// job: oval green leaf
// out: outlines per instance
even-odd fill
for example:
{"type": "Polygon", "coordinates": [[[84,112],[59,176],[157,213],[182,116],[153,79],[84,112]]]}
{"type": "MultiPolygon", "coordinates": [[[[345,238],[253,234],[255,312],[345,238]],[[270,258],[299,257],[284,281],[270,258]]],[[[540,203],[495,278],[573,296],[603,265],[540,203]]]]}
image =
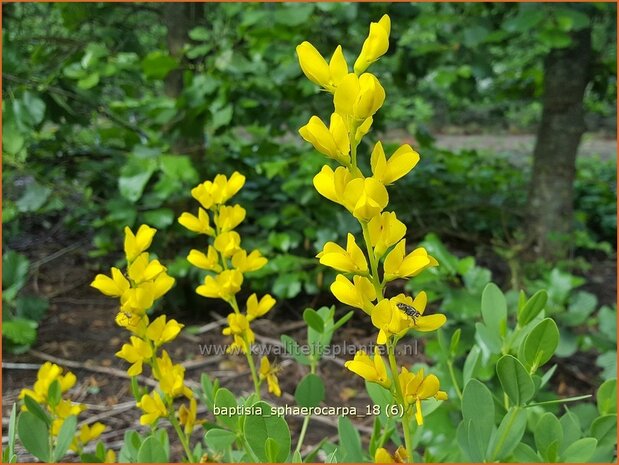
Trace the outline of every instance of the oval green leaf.
{"type": "Polygon", "coordinates": [[[497,362],[496,369],[501,384],[504,391],[515,405],[522,405],[529,401],[533,396],[535,392],[535,388],[534,383],[531,377],[519,360],[510,355],[505,355],[497,362]]]}

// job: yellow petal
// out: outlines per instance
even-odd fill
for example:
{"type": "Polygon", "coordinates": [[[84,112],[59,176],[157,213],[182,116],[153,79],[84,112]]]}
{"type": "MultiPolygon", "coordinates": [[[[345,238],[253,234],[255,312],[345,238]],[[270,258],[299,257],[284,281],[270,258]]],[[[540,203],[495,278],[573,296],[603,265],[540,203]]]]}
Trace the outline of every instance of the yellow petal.
{"type": "Polygon", "coordinates": [[[305,40],[304,42],[297,46],[296,49],[301,68],[308,79],[316,84],[325,88],[329,86],[330,74],[329,66],[326,61],[314,46],[305,40]]]}

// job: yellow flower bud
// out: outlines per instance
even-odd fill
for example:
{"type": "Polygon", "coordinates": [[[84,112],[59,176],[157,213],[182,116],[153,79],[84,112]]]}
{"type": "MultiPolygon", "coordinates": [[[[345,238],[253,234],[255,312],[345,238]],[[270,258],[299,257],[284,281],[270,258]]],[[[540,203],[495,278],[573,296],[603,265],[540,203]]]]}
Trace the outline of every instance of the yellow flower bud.
{"type": "Polygon", "coordinates": [[[268,294],[264,296],[258,301],[256,293],[254,293],[247,299],[246,306],[247,319],[249,322],[264,315],[274,307],[276,300],[272,296],[268,294]]]}
{"type": "Polygon", "coordinates": [[[368,223],[368,227],[371,245],[373,246],[377,258],[381,258],[390,247],[400,241],[404,236],[407,230],[406,226],[401,221],[397,219],[395,212],[385,212],[376,216],[368,223]]]}
{"type": "Polygon", "coordinates": [[[185,325],[179,323],[173,319],[166,322],[166,315],[162,315],[154,320],[148,327],[146,331],[146,337],[154,343],[156,347],[160,346],[175,339],[185,325]]]}
{"type": "Polygon", "coordinates": [[[200,295],[211,298],[219,298],[227,300],[239,292],[243,281],[243,274],[237,270],[225,270],[214,277],[212,276],[206,276],[203,284],[196,289],[196,292],[200,295]]]}
{"type": "Polygon", "coordinates": [[[406,239],[401,239],[386,257],[384,263],[385,281],[391,281],[400,278],[406,278],[415,276],[426,269],[433,266],[438,266],[436,259],[429,255],[424,247],[420,247],[405,256],[405,247],[406,239]]]}
{"type": "Polygon", "coordinates": [[[359,122],[361,122],[372,116],[382,105],[385,99],[385,91],[376,77],[369,73],[365,73],[360,76],[351,73],[342,79],[335,92],[334,99],[335,111],[343,117],[345,121],[353,120],[359,122]]]}
{"type": "Polygon", "coordinates": [[[182,215],[178,218],[178,222],[182,225],[187,229],[193,232],[200,234],[213,235],[215,230],[210,226],[210,222],[208,214],[203,208],[199,208],[197,217],[187,212],[182,213],[182,215]]]}
{"type": "Polygon", "coordinates": [[[118,268],[113,267],[111,270],[112,278],[102,274],[97,275],[90,285],[104,294],[113,297],[120,297],[131,287],[129,282],[118,268]]]}
{"type": "Polygon", "coordinates": [[[389,38],[391,26],[389,15],[384,15],[378,22],[371,22],[369,34],[363,44],[361,52],[354,65],[354,70],[356,74],[360,74],[364,72],[370,64],[374,62],[388,51],[389,43],[389,38]]]}
{"type": "Polygon", "coordinates": [[[317,256],[320,260],[321,264],[328,266],[342,272],[359,273],[368,273],[368,266],[366,258],[363,252],[357,244],[353,235],[348,232],[347,241],[347,246],[345,250],[334,242],[328,242],[324,245],[323,250],[317,256]]]}
{"type": "Polygon", "coordinates": [[[213,246],[209,246],[208,249],[207,254],[204,253],[195,249],[192,249],[186,259],[193,265],[198,268],[211,271],[219,272],[223,269],[219,263],[219,257],[216,250],[213,246]]]}
{"type": "Polygon", "coordinates": [[[124,248],[126,255],[127,261],[131,262],[139,255],[150,247],[153,238],[157,230],[144,224],[139,227],[137,234],[134,235],[129,227],[125,227],[125,233],[124,248]]]}
{"type": "Polygon", "coordinates": [[[260,251],[256,250],[253,251],[248,255],[246,250],[240,248],[232,257],[231,262],[233,267],[242,273],[250,272],[259,270],[267,264],[268,260],[261,255],[260,251]]]}
{"type": "Polygon", "coordinates": [[[363,351],[358,351],[355,355],[354,360],[345,362],[345,367],[368,381],[377,383],[388,389],[391,385],[391,381],[388,376],[385,364],[383,359],[379,352],[378,348],[376,346],[374,356],[372,359],[363,351]]]}
{"type": "Polygon", "coordinates": [[[215,222],[219,228],[220,232],[230,231],[238,226],[245,218],[246,214],[246,210],[238,204],[231,206],[221,206],[218,213],[215,217],[215,222]]]}
{"type": "Polygon", "coordinates": [[[307,124],[299,129],[299,133],[304,139],[312,144],[316,150],[346,166],[350,164],[350,144],[347,127],[341,116],[336,113],[332,113],[329,128],[316,116],[312,116],[307,124]]]}
{"type": "Polygon", "coordinates": [[[341,302],[356,308],[362,309],[365,313],[370,314],[374,306],[372,303],[376,298],[376,291],[373,284],[368,278],[360,276],[354,276],[352,282],[342,274],[336,275],[336,280],[331,284],[330,289],[334,296],[341,302]]]}
{"type": "Polygon", "coordinates": [[[301,68],[309,80],[333,93],[343,77],[348,74],[348,66],[344,57],[341,45],[337,47],[328,65],[326,61],[314,46],[305,40],[304,42],[297,46],[296,50],[301,68]]]}
{"type": "Polygon", "coordinates": [[[377,141],[371,155],[371,165],[373,176],[385,185],[391,184],[405,175],[413,169],[420,159],[419,154],[413,150],[411,146],[407,144],[403,145],[396,150],[388,161],[381,143],[377,141]]]}
{"type": "Polygon", "coordinates": [[[228,231],[219,234],[215,239],[214,244],[215,249],[219,252],[225,257],[230,257],[234,255],[240,248],[240,244],[241,240],[240,235],[235,231],[228,231]]]}
{"type": "Polygon", "coordinates": [[[200,202],[205,209],[211,209],[213,206],[222,204],[226,202],[242,188],[245,182],[245,176],[235,171],[229,178],[222,174],[218,174],[213,181],[207,181],[195,187],[191,192],[193,197],[200,202]]]}
{"type": "Polygon", "coordinates": [[[137,284],[153,280],[161,273],[165,272],[166,268],[157,260],[150,261],[148,252],[144,252],[137,257],[128,267],[128,274],[132,281],[137,284]]]}
{"type": "Polygon", "coordinates": [[[263,356],[261,360],[259,371],[259,376],[261,380],[267,379],[268,391],[273,394],[277,397],[281,397],[281,389],[278,381],[277,374],[279,371],[277,367],[271,365],[267,357],[263,356]]]}

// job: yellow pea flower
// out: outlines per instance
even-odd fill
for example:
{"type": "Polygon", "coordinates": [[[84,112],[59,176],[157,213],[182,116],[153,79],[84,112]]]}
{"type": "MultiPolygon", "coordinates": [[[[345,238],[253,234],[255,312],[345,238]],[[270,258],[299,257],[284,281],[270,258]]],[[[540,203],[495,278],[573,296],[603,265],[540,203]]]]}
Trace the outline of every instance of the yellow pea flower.
{"type": "Polygon", "coordinates": [[[162,272],[166,271],[166,268],[157,260],[149,260],[149,254],[146,251],[135,258],[133,262],[128,265],[128,274],[130,278],[134,283],[139,284],[146,281],[152,281],[162,272]]]}
{"type": "Polygon", "coordinates": [[[219,205],[225,203],[239,191],[243,187],[246,177],[235,171],[229,178],[222,174],[218,174],[213,181],[206,181],[193,188],[191,192],[192,196],[201,203],[205,209],[210,209],[215,205],[219,205]]]}
{"type": "Polygon", "coordinates": [[[243,280],[243,274],[237,270],[226,270],[214,276],[206,276],[203,284],[199,286],[196,290],[197,293],[205,297],[216,298],[227,300],[240,291],[243,280]]]}
{"type": "Polygon", "coordinates": [[[356,242],[353,234],[348,233],[346,250],[334,242],[328,242],[324,245],[323,249],[317,256],[320,260],[321,264],[331,267],[338,271],[363,274],[368,272],[368,266],[366,258],[363,252],[356,242]]]}
{"type": "Polygon", "coordinates": [[[374,463],[408,463],[408,455],[406,450],[404,446],[399,446],[393,456],[384,448],[378,448],[375,453],[374,459],[374,463]]]}
{"type": "Polygon", "coordinates": [[[153,351],[151,345],[147,342],[135,336],[130,336],[130,344],[124,343],[120,351],[115,354],[119,358],[123,359],[132,364],[127,371],[128,376],[136,376],[142,373],[142,366],[144,361],[150,359],[153,355],[153,351]]]}
{"type": "Polygon", "coordinates": [[[157,277],[152,283],[152,290],[155,301],[166,294],[173,286],[176,280],[165,272],[165,271],[160,274],[157,277]]]}
{"type": "Polygon", "coordinates": [[[257,271],[266,265],[269,261],[257,250],[253,251],[248,255],[246,250],[240,248],[232,257],[231,262],[233,267],[242,273],[257,271]]]}
{"type": "Polygon", "coordinates": [[[167,409],[161,397],[157,391],[153,391],[151,395],[144,394],[139,402],[137,402],[136,406],[145,412],[140,418],[140,424],[145,425],[152,425],[161,417],[166,417],[168,413],[167,409]]]}
{"type": "Polygon", "coordinates": [[[362,309],[365,313],[370,314],[375,306],[371,303],[377,298],[375,287],[369,279],[358,275],[353,277],[353,283],[343,275],[338,274],[335,280],[330,287],[331,292],[340,302],[353,307],[362,309]]]}
{"type": "Polygon", "coordinates": [[[403,304],[414,309],[419,314],[413,317],[407,315],[412,322],[412,328],[418,331],[425,332],[433,331],[444,325],[446,321],[446,316],[443,314],[424,315],[427,304],[427,295],[424,291],[420,291],[414,299],[401,293],[390,299],[390,302],[396,306],[399,304],[403,304]]]}
{"type": "Polygon", "coordinates": [[[100,437],[104,430],[105,432],[106,427],[103,423],[97,422],[89,426],[86,424],[82,425],[72,442],[70,449],[78,453],[83,449],[84,445],[100,437]]]}
{"type": "Polygon", "coordinates": [[[348,130],[344,121],[338,113],[332,113],[329,129],[318,116],[312,116],[307,124],[299,129],[299,133],[306,141],[311,143],[317,151],[337,161],[341,164],[346,166],[350,164],[350,144],[348,130]]]}
{"type": "Polygon", "coordinates": [[[230,231],[238,226],[246,217],[246,211],[241,205],[236,204],[233,206],[221,206],[215,218],[216,224],[218,225],[220,232],[230,231]]]}
{"type": "Polygon", "coordinates": [[[229,326],[223,329],[222,334],[229,336],[233,336],[234,340],[233,344],[229,347],[228,351],[234,351],[236,348],[245,353],[249,350],[249,346],[255,341],[255,335],[251,329],[247,317],[242,314],[230,313],[227,318],[229,326]]]}
{"type": "Polygon", "coordinates": [[[156,368],[154,371],[154,376],[159,382],[159,386],[162,392],[171,398],[175,398],[182,395],[189,399],[193,397],[191,390],[184,384],[184,379],[185,369],[182,365],[173,363],[167,351],[163,350],[161,357],[157,357],[156,362],[156,368]]]}
{"type": "Polygon", "coordinates": [[[239,234],[235,231],[228,231],[219,234],[215,239],[213,244],[216,250],[220,252],[224,257],[230,257],[239,250],[240,246],[241,239],[239,234]]]}
{"type": "Polygon", "coordinates": [[[208,214],[203,208],[199,207],[198,213],[198,217],[195,216],[187,212],[182,213],[180,217],[178,218],[178,222],[187,229],[193,232],[200,234],[213,235],[215,230],[210,226],[210,222],[208,214]]]}
{"type": "Polygon", "coordinates": [[[132,288],[125,292],[121,297],[121,311],[131,314],[144,315],[148,309],[153,306],[155,299],[155,292],[153,283],[147,282],[136,288],[132,288]]]}
{"type": "Polygon", "coordinates": [[[117,463],[116,453],[115,452],[113,449],[108,449],[105,453],[104,463],[117,463]]]}
{"type": "Polygon", "coordinates": [[[154,236],[157,230],[144,224],[139,227],[139,229],[135,235],[127,225],[124,230],[125,234],[124,247],[126,258],[129,263],[133,261],[136,257],[149,248],[152,242],[154,236]]]}
{"type": "Polygon", "coordinates": [[[22,399],[27,395],[33,398],[36,402],[41,404],[47,401],[49,386],[56,380],[59,382],[62,394],[74,386],[76,382],[76,377],[72,372],[68,372],[64,375],[62,375],[63,368],[51,362],[46,362],[41,365],[37,372],[37,379],[34,384],[33,389],[23,388],[17,398],[22,399]]]}
{"type": "Polygon", "coordinates": [[[276,301],[271,295],[267,294],[265,295],[258,301],[257,295],[254,293],[247,299],[246,306],[247,319],[249,322],[264,315],[272,309],[276,302],[276,301]]]}
{"type": "Polygon", "coordinates": [[[335,91],[334,98],[335,112],[341,115],[347,123],[352,119],[357,123],[363,121],[372,116],[383,105],[385,98],[385,91],[376,77],[369,73],[365,73],[359,76],[351,72],[343,78],[335,91]]]}
{"type": "MultiPolygon", "coordinates": [[[[74,403],[69,400],[65,399],[61,399],[58,403],[53,410],[54,415],[59,419],[63,420],[71,416],[76,416],[78,415],[87,409],[84,404],[74,403]]],[[[60,421],[60,426],[62,423],[60,421]]]]}
{"type": "Polygon", "coordinates": [[[422,247],[417,248],[407,255],[405,255],[405,247],[406,239],[401,239],[386,257],[384,263],[385,281],[391,281],[400,278],[408,278],[416,275],[428,268],[434,266],[438,266],[436,259],[429,255],[426,249],[422,247]]]}
{"type": "Polygon", "coordinates": [[[91,283],[90,286],[98,290],[105,295],[113,297],[121,297],[125,291],[129,289],[130,285],[129,281],[124,276],[122,272],[117,268],[113,267],[111,270],[112,277],[111,278],[103,274],[98,274],[91,283]]]}
{"type": "Polygon", "coordinates": [[[440,381],[433,373],[425,377],[423,368],[415,374],[402,367],[401,372],[398,378],[405,401],[409,404],[415,403],[416,409],[415,415],[418,426],[423,425],[423,416],[421,406],[421,401],[433,397],[439,400],[447,400],[447,393],[440,390],[440,381]]]}
{"type": "Polygon", "coordinates": [[[267,381],[268,391],[273,394],[277,397],[281,397],[281,388],[280,388],[277,376],[279,370],[276,366],[272,366],[266,356],[262,356],[259,371],[259,379],[267,381]]]}
{"type": "Polygon", "coordinates": [[[185,403],[181,405],[178,411],[178,415],[180,424],[184,427],[184,431],[186,435],[190,436],[194,429],[196,424],[200,424],[204,421],[197,421],[197,401],[193,396],[189,401],[189,407],[187,407],[185,403]]]}
{"type": "Polygon", "coordinates": [[[355,354],[354,359],[345,362],[345,367],[368,381],[377,383],[388,389],[391,385],[391,381],[387,373],[386,366],[377,346],[375,349],[374,357],[370,358],[365,351],[359,351],[355,354]]]}
{"type": "Polygon", "coordinates": [[[318,174],[314,176],[313,183],[317,191],[326,198],[338,204],[343,204],[343,200],[344,192],[348,183],[354,178],[353,174],[346,168],[342,167],[338,167],[335,171],[325,164],[318,174]]]}
{"type": "Polygon", "coordinates": [[[141,315],[128,312],[122,310],[115,316],[115,321],[119,326],[124,328],[128,330],[137,336],[142,337],[145,333],[148,323],[148,319],[146,315],[141,315]]]}
{"type": "Polygon", "coordinates": [[[187,257],[187,260],[193,265],[198,268],[211,271],[218,273],[222,271],[222,267],[219,263],[219,257],[215,248],[209,245],[208,250],[206,255],[204,253],[195,249],[190,250],[190,252],[187,257]]]}
{"type": "Polygon", "coordinates": [[[380,259],[388,249],[402,239],[406,233],[407,229],[404,223],[398,220],[395,212],[384,212],[370,220],[368,227],[371,245],[373,246],[376,256],[380,259]]]}
{"type": "Polygon", "coordinates": [[[166,322],[166,315],[162,315],[155,319],[148,327],[145,334],[148,339],[154,343],[156,347],[160,346],[175,339],[185,325],[179,323],[173,319],[166,322]]]}
{"type": "Polygon", "coordinates": [[[343,204],[358,220],[367,222],[381,213],[388,203],[388,194],[386,189],[382,183],[372,177],[367,178],[356,178],[347,183],[343,196],[343,204]]]}
{"type": "Polygon", "coordinates": [[[361,52],[354,65],[354,70],[356,74],[360,74],[364,72],[370,64],[376,61],[387,52],[389,45],[389,38],[391,26],[391,22],[389,16],[385,14],[378,22],[371,22],[369,34],[363,44],[361,52]]]}
{"type": "Polygon", "coordinates": [[[371,311],[371,319],[373,324],[379,331],[377,338],[377,344],[381,345],[386,344],[388,339],[392,336],[402,337],[412,326],[414,322],[403,312],[397,308],[388,298],[380,301],[371,311]]]}
{"type": "Polygon", "coordinates": [[[375,145],[371,155],[371,165],[373,176],[385,185],[389,185],[404,176],[414,168],[418,162],[420,158],[418,153],[412,149],[411,145],[405,144],[399,147],[387,161],[387,159],[381,142],[379,140],[375,145]]]}
{"type": "Polygon", "coordinates": [[[299,63],[302,70],[309,80],[333,93],[343,77],[347,75],[348,71],[348,66],[344,57],[341,45],[337,47],[328,65],[326,61],[314,46],[308,42],[305,41],[296,47],[299,63]]]}

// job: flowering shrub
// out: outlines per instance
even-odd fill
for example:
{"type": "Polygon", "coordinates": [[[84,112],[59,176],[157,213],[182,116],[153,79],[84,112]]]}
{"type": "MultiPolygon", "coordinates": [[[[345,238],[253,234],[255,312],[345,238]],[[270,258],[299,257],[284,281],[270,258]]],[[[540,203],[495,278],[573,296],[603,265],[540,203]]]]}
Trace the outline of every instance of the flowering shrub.
{"type": "MultiPolygon", "coordinates": [[[[340,45],[328,63],[308,41],[297,46],[298,60],[305,75],[333,97],[334,110],[327,124],[315,115],[299,131],[302,137],[339,166],[324,165],[312,182],[321,195],[345,208],[360,225],[361,237],[348,232],[345,245],[327,241],[317,256],[320,263],[339,272],[329,288],[339,302],[362,311],[374,327],[375,351],[357,351],[344,367],[363,379],[372,402],[366,413],[375,417],[367,448],[345,409],[323,405],[327,388],[317,369],[335,332],[353,316],[354,310],[335,320],[335,308],[304,309],[309,352],[302,352],[296,340],[283,334],[281,340],[291,359],[308,368],[294,391],[295,406],[268,403],[260,398],[263,382],[274,397],[285,397],[278,380],[278,368],[265,356],[256,364],[252,350],[256,338],[250,323],[272,310],[276,302],[270,295],[250,294],[242,310],[237,297],[248,275],[268,264],[260,252],[243,250],[237,227],[247,216],[244,207],[228,202],[244,187],[245,177],[239,173],[221,174],[196,186],[190,193],[200,204],[196,214],[184,211],[177,220],[190,231],[208,238],[202,250],[191,249],[186,260],[205,274],[195,293],[207,298],[223,300],[231,308],[223,334],[231,339],[227,352],[244,354],[253,380],[253,392],[244,396],[221,386],[204,372],[197,390],[185,378],[185,367],[173,361],[164,346],[178,337],[185,325],[164,315],[152,316],[153,307],[176,284],[164,265],[148,252],[157,231],[144,223],[135,231],[125,227],[125,270],[113,267],[108,275],[98,274],[90,285],[119,302],[115,322],[128,333],[116,356],[125,362],[143,433],[127,430],[117,459],[122,462],[170,462],[170,425],[188,462],[325,462],[492,461],[611,461],[616,443],[616,379],[607,380],[597,391],[597,407],[586,403],[580,416],[568,409],[559,417],[548,406],[583,400],[590,395],[558,399],[547,387],[556,367],[541,371],[559,347],[559,331],[553,319],[546,317],[547,292],[541,290],[528,298],[523,291],[510,312],[503,292],[490,282],[481,293],[481,312],[477,312],[474,335],[457,327],[448,340],[446,315],[426,312],[429,297],[422,289],[414,295],[400,293],[390,297],[393,281],[410,280],[426,270],[426,278],[440,264],[433,255],[449,258],[439,247],[429,253],[425,247],[407,248],[407,226],[389,209],[389,190],[416,166],[421,156],[406,143],[387,156],[381,142],[376,142],[366,160],[358,150],[385,100],[385,89],[368,68],[387,51],[391,25],[387,15],[371,26],[351,72],[340,45]],[[396,357],[398,345],[409,332],[437,334],[438,356],[428,355],[431,366],[409,366],[396,357]],[[312,416],[329,412],[339,416],[337,444],[326,438],[310,451],[302,447],[312,416]],[[295,449],[286,417],[289,412],[304,417],[295,449]],[[199,419],[198,400],[206,407],[208,415],[199,419]],[[432,423],[440,414],[447,424],[432,423]]],[[[86,462],[114,462],[117,454],[100,443],[91,447],[106,428],[102,423],[76,423],[86,406],[72,402],[67,395],[76,382],[76,376],[49,362],[40,367],[34,387],[21,390],[21,412],[13,406],[3,460],[16,462],[16,436],[30,453],[42,461],[59,462],[70,449],[86,462]]],[[[470,268],[469,261],[456,269],[470,268]]]]}

